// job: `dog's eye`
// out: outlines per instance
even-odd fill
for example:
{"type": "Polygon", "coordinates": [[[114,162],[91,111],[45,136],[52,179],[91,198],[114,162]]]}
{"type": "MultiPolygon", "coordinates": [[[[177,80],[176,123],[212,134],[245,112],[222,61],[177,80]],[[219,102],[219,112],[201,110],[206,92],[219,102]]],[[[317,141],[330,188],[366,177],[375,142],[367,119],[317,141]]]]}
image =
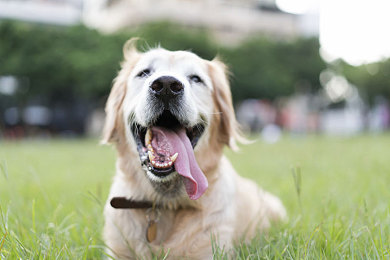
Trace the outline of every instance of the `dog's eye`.
{"type": "Polygon", "coordinates": [[[194,82],[195,83],[203,83],[202,79],[197,75],[193,75],[189,76],[190,81],[194,82]]]}
{"type": "Polygon", "coordinates": [[[151,74],[151,70],[149,69],[145,69],[143,70],[137,74],[138,75],[136,76],[141,78],[149,76],[151,74]]]}

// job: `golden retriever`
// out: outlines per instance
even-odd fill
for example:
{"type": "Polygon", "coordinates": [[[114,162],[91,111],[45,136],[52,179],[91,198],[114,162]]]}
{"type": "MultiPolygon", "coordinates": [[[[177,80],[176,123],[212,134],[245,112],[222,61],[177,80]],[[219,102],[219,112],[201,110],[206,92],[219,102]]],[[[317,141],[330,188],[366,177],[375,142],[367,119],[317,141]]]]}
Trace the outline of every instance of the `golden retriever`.
{"type": "Polygon", "coordinates": [[[271,221],[283,219],[286,215],[284,207],[278,198],[262,190],[253,182],[239,176],[223,154],[224,145],[236,149],[236,142],[241,140],[233,108],[231,94],[224,64],[217,59],[211,61],[205,60],[190,52],[184,51],[169,51],[162,48],[156,48],[142,53],[135,48],[135,40],[129,40],[124,47],[124,59],[121,70],[115,80],[106,105],[106,117],[102,142],[115,144],[117,151],[116,173],[105,209],[105,223],[103,235],[108,249],[108,253],[118,259],[148,259],[157,254],[167,254],[169,259],[212,259],[212,240],[228,252],[236,241],[248,241],[256,232],[267,230],[271,221]]]}

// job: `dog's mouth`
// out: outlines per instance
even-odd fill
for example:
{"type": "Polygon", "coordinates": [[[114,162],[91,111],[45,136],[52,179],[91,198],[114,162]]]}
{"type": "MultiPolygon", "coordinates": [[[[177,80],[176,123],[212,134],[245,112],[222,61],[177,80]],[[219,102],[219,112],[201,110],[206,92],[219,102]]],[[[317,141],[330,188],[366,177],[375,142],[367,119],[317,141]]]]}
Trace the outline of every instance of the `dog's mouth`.
{"type": "Polygon", "coordinates": [[[137,144],[137,149],[139,153],[142,165],[146,166],[147,170],[156,178],[162,180],[167,179],[174,171],[184,177],[184,183],[188,194],[191,199],[196,199],[200,197],[207,187],[207,180],[197,164],[193,151],[205,129],[205,125],[199,124],[192,127],[185,127],[170,111],[164,111],[150,127],[143,127],[136,123],[132,124],[131,130],[137,144]]]}

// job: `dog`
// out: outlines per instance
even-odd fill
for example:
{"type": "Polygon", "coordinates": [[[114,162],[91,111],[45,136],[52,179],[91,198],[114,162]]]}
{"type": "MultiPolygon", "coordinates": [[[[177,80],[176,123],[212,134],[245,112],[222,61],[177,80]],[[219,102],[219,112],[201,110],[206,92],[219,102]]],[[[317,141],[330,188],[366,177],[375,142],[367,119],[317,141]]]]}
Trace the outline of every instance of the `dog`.
{"type": "Polygon", "coordinates": [[[118,259],[149,259],[160,254],[171,259],[212,259],[214,242],[228,253],[236,242],[247,241],[259,232],[267,230],[272,222],[286,218],[286,211],[278,198],[261,189],[253,182],[239,176],[222,152],[225,146],[237,150],[237,143],[243,141],[234,113],[226,66],[217,58],[211,61],[205,60],[193,53],[186,51],[169,51],[160,47],[141,52],[136,47],[136,40],[132,39],[124,45],[124,59],[119,73],[115,80],[106,104],[106,118],[101,142],[114,144],[117,151],[116,173],[104,211],[105,221],[103,236],[108,249],[107,253],[118,259]]]}

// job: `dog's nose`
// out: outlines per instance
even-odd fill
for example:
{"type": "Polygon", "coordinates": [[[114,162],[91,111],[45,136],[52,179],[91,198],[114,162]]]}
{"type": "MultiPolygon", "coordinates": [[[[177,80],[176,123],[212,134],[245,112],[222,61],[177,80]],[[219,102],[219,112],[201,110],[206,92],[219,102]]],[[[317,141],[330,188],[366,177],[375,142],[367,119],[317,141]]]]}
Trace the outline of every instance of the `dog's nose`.
{"type": "Polygon", "coordinates": [[[184,86],[180,81],[175,78],[171,76],[164,76],[157,78],[150,86],[150,91],[156,96],[166,101],[167,101],[183,93],[184,91],[184,86]]]}

